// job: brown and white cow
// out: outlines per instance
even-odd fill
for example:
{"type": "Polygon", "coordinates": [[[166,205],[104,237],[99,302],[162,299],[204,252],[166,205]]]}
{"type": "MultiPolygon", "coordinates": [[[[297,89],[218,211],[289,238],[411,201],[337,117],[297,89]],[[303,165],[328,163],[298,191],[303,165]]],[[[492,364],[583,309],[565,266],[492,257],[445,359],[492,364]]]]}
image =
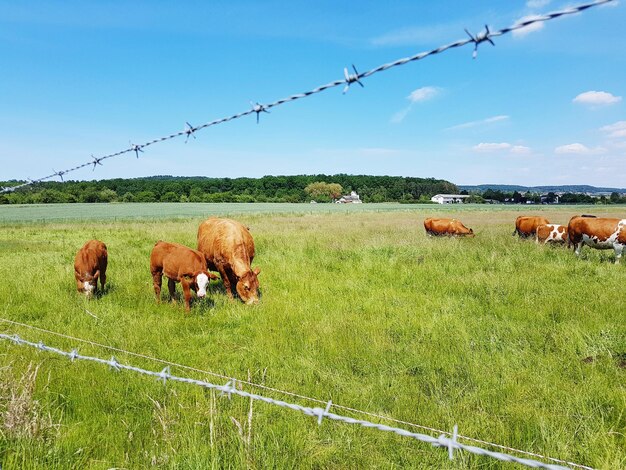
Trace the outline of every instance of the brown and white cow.
{"type": "Polygon", "coordinates": [[[556,224],[542,224],[536,227],[536,243],[564,243],[568,242],[568,233],[567,226],[556,224]]]}
{"type": "Polygon", "coordinates": [[[518,216],[516,220],[515,226],[515,230],[512,235],[519,235],[520,238],[527,238],[531,236],[535,235],[537,227],[540,225],[546,225],[550,223],[547,218],[538,216],[518,216]]]}
{"type": "Polygon", "coordinates": [[[247,227],[236,221],[229,219],[212,217],[201,223],[199,227],[197,236],[198,244],[198,250],[204,254],[209,269],[216,270],[220,273],[227,294],[232,300],[233,296],[233,287],[243,302],[247,304],[254,304],[259,302],[259,285],[258,276],[260,272],[259,268],[251,269],[251,264],[255,255],[255,248],[253,239],[247,227]]]}
{"type": "Polygon", "coordinates": [[[461,236],[474,237],[473,230],[466,227],[459,221],[457,219],[443,218],[428,218],[424,220],[424,227],[428,235],[435,236],[461,236]]]}
{"type": "Polygon", "coordinates": [[[94,239],[87,242],[84,245],[76,254],[74,264],[74,274],[78,291],[85,294],[89,297],[97,291],[97,284],[99,278],[101,287],[103,292],[106,280],[106,271],[108,259],[107,247],[103,242],[94,239]]]}
{"type": "Polygon", "coordinates": [[[175,284],[180,281],[183,291],[186,311],[190,311],[191,290],[197,293],[198,299],[206,296],[209,279],[216,279],[217,276],[207,271],[206,261],[202,253],[182,245],[163,241],[158,241],[154,246],[150,258],[150,266],[156,298],[160,302],[161,287],[163,274],[168,278],[168,286],[170,297],[174,301],[175,289],[175,284]]]}
{"type": "Polygon", "coordinates": [[[580,255],[580,251],[583,245],[587,245],[593,248],[600,249],[613,249],[616,257],[615,264],[618,264],[626,245],[626,219],[610,218],[593,218],[576,216],[569,220],[568,229],[569,243],[574,246],[576,255],[580,255]]]}

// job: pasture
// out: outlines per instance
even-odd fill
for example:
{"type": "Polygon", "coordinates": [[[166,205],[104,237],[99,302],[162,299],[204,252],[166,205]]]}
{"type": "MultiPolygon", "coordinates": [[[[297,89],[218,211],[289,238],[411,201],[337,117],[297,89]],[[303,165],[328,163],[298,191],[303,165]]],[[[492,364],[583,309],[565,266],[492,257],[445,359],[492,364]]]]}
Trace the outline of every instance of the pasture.
{"type": "MultiPolygon", "coordinates": [[[[564,247],[541,246],[511,236],[516,215],[541,213],[556,223],[566,223],[570,216],[583,213],[626,218],[625,207],[413,206],[394,204],[373,205],[104,204],[100,205],[0,206],[0,304],[4,318],[119,348],[381,415],[448,431],[458,423],[459,434],[598,468],[626,468],[626,258],[615,267],[612,251],[593,251],[586,246],[580,259],[564,247]],[[231,216],[249,226],[256,243],[262,298],[256,307],[226,300],[219,281],[211,281],[211,293],[186,315],[181,302],[155,304],[149,267],[149,252],[159,238],[195,247],[198,224],[209,215],[231,216]],[[73,277],[73,255],[91,237],[105,241],[109,250],[108,287],[101,297],[90,301],[77,294],[73,277]],[[422,220],[430,216],[458,217],[475,232],[475,239],[429,238],[424,232],[422,220]]],[[[510,465],[458,451],[451,463],[445,451],[410,439],[325,420],[319,427],[315,418],[237,397],[230,399],[186,384],[167,383],[85,362],[72,363],[61,357],[0,341],[0,464],[3,468],[243,468],[502,468],[510,465]]],[[[0,331],[19,334],[25,339],[108,359],[112,351],[1,322],[0,331]]],[[[159,371],[163,364],[115,352],[116,360],[159,371]]],[[[308,406],[320,404],[244,385],[246,390],[308,406]]],[[[172,367],[172,373],[224,384],[221,379],[172,367]]],[[[395,424],[353,413],[354,417],[395,424]]]]}

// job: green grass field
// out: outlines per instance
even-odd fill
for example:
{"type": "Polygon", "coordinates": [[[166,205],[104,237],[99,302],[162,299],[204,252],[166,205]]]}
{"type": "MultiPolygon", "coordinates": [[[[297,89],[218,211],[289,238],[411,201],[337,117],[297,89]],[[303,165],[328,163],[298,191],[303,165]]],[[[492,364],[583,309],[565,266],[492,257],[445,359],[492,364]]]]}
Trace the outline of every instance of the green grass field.
{"type": "MultiPolygon", "coordinates": [[[[576,213],[626,217],[626,207],[411,206],[395,204],[367,205],[106,204],[0,207],[0,317],[85,339],[370,412],[448,431],[457,423],[460,434],[590,466],[609,469],[626,467],[626,260],[615,267],[612,251],[592,251],[585,246],[580,260],[564,247],[540,246],[511,236],[516,215],[541,212],[554,222],[564,223],[576,213]],[[208,215],[228,215],[248,224],[255,239],[262,294],[261,304],[251,307],[227,300],[218,281],[212,283],[212,293],[186,316],[181,302],[155,304],[149,269],[149,252],[158,238],[195,247],[196,227],[208,215]],[[109,250],[108,286],[102,298],[87,300],[77,294],[73,277],[73,257],[89,238],[103,239],[109,250]],[[477,234],[474,239],[428,238],[421,221],[434,215],[458,217],[477,234]]],[[[115,372],[97,364],[78,362],[0,340],[0,464],[2,469],[17,468],[359,468],[507,468],[511,465],[458,451],[451,463],[445,451],[411,439],[325,420],[319,427],[315,418],[238,397],[229,398],[185,384],[166,383],[128,372],[115,372]]],[[[108,359],[111,351],[0,321],[0,332],[15,333],[29,340],[108,359]]],[[[115,352],[116,360],[159,372],[164,365],[115,352]]],[[[309,406],[319,404],[244,385],[245,390],[309,406]]],[[[222,383],[221,379],[172,367],[172,373],[222,383]]],[[[389,421],[349,413],[353,416],[392,425],[389,421]]]]}

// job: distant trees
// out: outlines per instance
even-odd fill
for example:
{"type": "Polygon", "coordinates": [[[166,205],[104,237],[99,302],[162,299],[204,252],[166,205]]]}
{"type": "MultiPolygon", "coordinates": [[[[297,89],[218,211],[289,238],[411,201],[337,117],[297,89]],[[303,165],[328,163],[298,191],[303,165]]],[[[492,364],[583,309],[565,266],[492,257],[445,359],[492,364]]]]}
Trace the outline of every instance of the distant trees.
{"type": "Polygon", "coordinates": [[[318,202],[328,202],[333,201],[341,196],[343,189],[341,185],[337,183],[318,182],[320,181],[311,183],[304,188],[304,191],[314,200],[318,202]]]}
{"type": "MultiPolygon", "coordinates": [[[[448,181],[431,178],[422,178],[341,174],[333,175],[266,176],[259,178],[219,178],[159,176],[144,178],[89,181],[44,182],[10,193],[0,194],[0,204],[18,204],[68,202],[194,202],[307,202],[313,199],[322,202],[328,202],[354,190],[358,192],[363,202],[429,202],[431,196],[438,193],[458,193],[458,188],[448,181]]],[[[0,186],[13,186],[21,182],[15,181],[0,182],[0,186]]]]}

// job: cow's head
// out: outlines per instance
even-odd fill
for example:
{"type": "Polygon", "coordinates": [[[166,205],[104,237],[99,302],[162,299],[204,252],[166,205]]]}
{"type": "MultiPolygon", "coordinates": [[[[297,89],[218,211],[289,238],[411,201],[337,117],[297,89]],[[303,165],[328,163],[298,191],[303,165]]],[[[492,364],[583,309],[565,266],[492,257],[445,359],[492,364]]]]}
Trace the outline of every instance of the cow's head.
{"type": "Polygon", "coordinates": [[[99,279],[100,272],[98,269],[94,274],[88,273],[80,273],[77,271],[75,271],[75,276],[77,287],[78,292],[83,293],[89,298],[95,292],[98,279],[99,279]]]}
{"type": "Polygon", "coordinates": [[[207,271],[200,271],[195,273],[184,276],[184,279],[188,280],[190,288],[196,292],[198,298],[204,298],[207,293],[207,289],[209,285],[210,279],[217,279],[217,276],[207,271]]]}
{"type": "Polygon", "coordinates": [[[260,268],[255,268],[254,270],[250,270],[241,277],[239,279],[236,286],[237,293],[244,303],[249,304],[255,304],[259,302],[259,294],[258,290],[259,288],[258,275],[260,272],[260,268]]]}

